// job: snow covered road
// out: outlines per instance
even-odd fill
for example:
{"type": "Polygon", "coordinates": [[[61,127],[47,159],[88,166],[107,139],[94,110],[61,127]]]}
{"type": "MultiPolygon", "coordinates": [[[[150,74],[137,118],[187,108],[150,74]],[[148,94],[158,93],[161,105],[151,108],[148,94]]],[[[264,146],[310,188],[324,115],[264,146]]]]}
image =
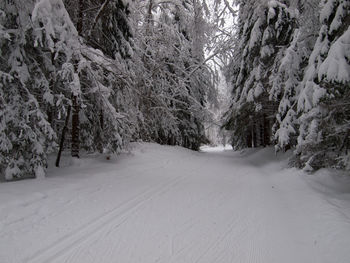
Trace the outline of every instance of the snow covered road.
{"type": "Polygon", "coordinates": [[[324,263],[348,263],[350,259],[350,179],[331,176],[325,171],[312,175],[306,175],[294,169],[286,169],[285,157],[275,158],[271,149],[240,153],[231,151],[196,153],[177,147],[169,147],[152,144],[142,144],[130,155],[124,155],[109,161],[98,158],[84,158],[64,168],[50,170],[48,179],[42,180],[31,180],[0,184],[0,263],[7,263],[87,263],[91,262],[108,263],[152,263],[156,262],[173,263],[237,263],[242,262],[277,263],[324,263]]]}

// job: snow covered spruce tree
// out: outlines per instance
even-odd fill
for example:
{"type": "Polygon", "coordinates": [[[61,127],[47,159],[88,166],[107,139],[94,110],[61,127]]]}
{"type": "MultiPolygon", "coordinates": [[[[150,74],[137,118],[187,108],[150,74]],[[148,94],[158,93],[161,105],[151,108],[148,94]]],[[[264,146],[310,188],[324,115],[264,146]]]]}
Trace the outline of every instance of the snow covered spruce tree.
{"type": "Polygon", "coordinates": [[[277,151],[281,150],[283,151],[296,146],[298,133],[298,122],[297,103],[300,92],[300,87],[307,64],[317,38],[317,33],[320,28],[318,12],[319,8],[319,0],[292,1],[290,7],[295,9],[297,14],[297,25],[293,33],[292,40],[286,48],[281,49],[279,60],[271,77],[272,83],[271,89],[269,92],[269,100],[279,103],[275,122],[272,129],[277,151]]]}
{"type": "Polygon", "coordinates": [[[300,125],[296,156],[297,164],[311,170],[326,166],[332,166],[350,169],[350,157],[349,153],[350,143],[350,89],[350,1],[342,0],[326,0],[322,2],[322,9],[320,15],[320,20],[321,26],[318,38],[312,52],[301,86],[301,90],[298,100],[298,110],[300,114],[298,121],[300,125]]]}
{"type": "Polygon", "coordinates": [[[45,64],[51,64],[45,54],[46,50],[36,50],[32,36],[34,31],[31,27],[30,15],[33,9],[34,1],[1,1],[0,6],[0,124],[0,171],[8,181],[14,178],[33,176],[42,177],[46,166],[47,154],[53,148],[56,135],[47,119],[46,109],[52,98],[48,77],[51,66],[45,64]]]}
{"type": "Polygon", "coordinates": [[[136,117],[138,112],[137,106],[135,102],[135,87],[133,78],[133,72],[130,66],[132,63],[131,57],[133,53],[132,48],[132,36],[129,13],[129,1],[116,0],[98,1],[73,1],[65,0],[66,4],[70,7],[69,12],[80,35],[84,42],[84,49],[81,51],[84,57],[89,63],[91,67],[84,69],[80,77],[84,79],[82,83],[83,88],[88,90],[91,86],[95,87],[94,92],[105,95],[103,97],[87,92],[86,96],[93,102],[90,106],[101,105],[98,111],[85,110],[85,121],[80,125],[85,128],[80,134],[81,139],[85,144],[85,149],[102,151],[106,147],[113,151],[123,148],[135,133],[138,126],[136,117]],[[86,49],[87,44],[90,47],[86,49]]]}
{"type": "Polygon", "coordinates": [[[1,131],[1,172],[9,180],[13,178],[39,176],[43,176],[47,161],[47,153],[57,145],[58,138],[66,123],[71,130],[72,155],[78,156],[80,147],[90,150],[105,149],[117,151],[125,146],[132,135],[134,124],[130,123],[127,113],[132,105],[133,97],[128,90],[131,86],[127,73],[127,66],[122,58],[109,58],[100,51],[90,47],[83,43],[61,0],[42,0],[38,1],[9,1],[1,2],[0,39],[2,62],[0,67],[1,77],[1,131]],[[73,112],[72,116],[68,115],[73,112]]]}
{"type": "Polygon", "coordinates": [[[125,147],[131,139],[147,139],[166,144],[174,144],[196,149],[205,140],[203,122],[207,115],[205,107],[209,92],[213,90],[212,74],[205,64],[203,50],[205,42],[206,24],[202,11],[202,3],[198,1],[137,2],[124,0],[89,0],[85,1],[55,0],[21,1],[8,0],[0,3],[0,42],[1,48],[0,85],[1,115],[0,170],[9,179],[30,176],[38,177],[44,174],[47,163],[47,154],[52,150],[70,148],[72,156],[78,157],[81,149],[92,151],[117,151],[125,147]]]}
{"type": "Polygon", "coordinates": [[[205,28],[206,24],[201,13],[202,7],[198,1],[170,1],[157,3],[151,0],[147,2],[142,18],[142,26],[138,28],[136,39],[142,40],[137,45],[139,58],[143,66],[140,73],[137,84],[140,89],[140,107],[142,114],[142,128],[140,132],[141,138],[158,142],[163,144],[180,145],[193,149],[198,149],[200,144],[205,141],[203,121],[207,116],[205,106],[208,92],[213,88],[210,71],[206,67],[203,53],[205,28]]]}
{"type": "Polygon", "coordinates": [[[131,1],[127,0],[81,0],[77,1],[67,0],[63,0],[66,6],[71,18],[79,33],[88,44],[88,45],[101,50],[106,55],[114,59],[119,56],[125,58],[131,56],[132,52],[130,44],[132,36],[130,21],[130,5],[131,1]]]}
{"type": "Polygon", "coordinates": [[[237,147],[246,147],[263,145],[266,134],[275,142],[277,151],[296,146],[294,164],[311,170],[326,166],[349,168],[349,78],[350,73],[349,48],[350,2],[339,0],[319,1],[240,1],[239,6],[238,37],[240,41],[234,58],[227,70],[227,76],[233,87],[233,99],[230,109],[226,114],[226,128],[233,129],[233,144],[237,147]],[[273,126],[271,130],[265,130],[266,115],[268,120],[267,127],[273,126]]]}
{"type": "MultiPolygon", "coordinates": [[[[73,111],[71,124],[72,136],[72,155],[77,156],[76,151],[76,145],[86,150],[92,151],[105,149],[113,152],[118,151],[126,146],[132,135],[136,124],[130,122],[131,118],[130,113],[135,112],[133,105],[133,95],[130,90],[133,86],[131,83],[127,64],[125,60],[126,53],[121,54],[122,43],[128,42],[121,39],[123,35],[118,30],[119,27],[123,27],[125,32],[127,26],[127,20],[116,19],[115,14],[121,16],[121,12],[126,12],[122,2],[118,1],[104,1],[99,7],[90,24],[81,22],[78,15],[77,26],[82,31],[78,33],[69,17],[66,18],[75,34],[69,38],[75,40],[74,46],[69,49],[73,51],[72,56],[67,61],[67,56],[63,53],[66,63],[61,65],[68,65],[71,80],[79,86],[80,94],[66,94],[73,111]],[[109,26],[106,30],[113,27],[114,31],[107,34],[110,39],[110,45],[105,45],[105,49],[110,53],[105,54],[100,50],[87,46],[78,34],[88,31],[86,38],[89,40],[93,34],[94,28],[98,28],[104,23],[108,23],[104,20],[108,20],[109,26]],[[78,143],[74,144],[74,136],[78,143]],[[74,108],[77,113],[74,115],[74,108]],[[84,28],[88,26],[88,30],[84,28]]],[[[101,41],[100,45],[103,46],[105,42],[105,38],[95,38],[101,41]]],[[[79,5],[79,9],[86,6],[79,5]]],[[[59,76],[63,75],[58,72],[59,76]]]]}
{"type": "Polygon", "coordinates": [[[229,110],[225,115],[226,120],[224,127],[233,132],[232,141],[235,148],[263,146],[271,144],[272,126],[274,122],[278,104],[269,100],[269,94],[272,86],[273,76],[280,63],[279,61],[284,51],[291,41],[296,23],[296,13],[283,1],[238,1],[239,6],[238,25],[238,33],[239,42],[238,47],[235,51],[234,57],[226,71],[226,75],[229,81],[232,85],[233,99],[229,110]]]}

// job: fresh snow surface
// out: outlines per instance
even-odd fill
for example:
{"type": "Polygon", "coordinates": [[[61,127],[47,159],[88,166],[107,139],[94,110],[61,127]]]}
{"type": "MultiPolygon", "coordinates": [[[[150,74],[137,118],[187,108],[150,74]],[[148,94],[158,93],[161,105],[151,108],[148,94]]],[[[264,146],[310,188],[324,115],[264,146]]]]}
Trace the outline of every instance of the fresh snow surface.
{"type": "Polygon", "coordinates": [[[161,146],[154,144],[138,144],[132,152],[109,159],[95,156],[86,156],[74,162],[66,162],[62,168],[51,168],[46,179],[0,183],[0,263],[88,263],[92,262],[105,263],[155,263],[193,263],[197,262],[218,263],[252,262],[265,263],[313,263],[348,263],[350,259],[350,177],[338,175],[331,171],[323,170],[311,176],[295,169],[287,169],[287,156],[275,156],[272,148],[236,152],[222,147],[214,149],[206,147],[199,153],[176,147],[161,146]]]}

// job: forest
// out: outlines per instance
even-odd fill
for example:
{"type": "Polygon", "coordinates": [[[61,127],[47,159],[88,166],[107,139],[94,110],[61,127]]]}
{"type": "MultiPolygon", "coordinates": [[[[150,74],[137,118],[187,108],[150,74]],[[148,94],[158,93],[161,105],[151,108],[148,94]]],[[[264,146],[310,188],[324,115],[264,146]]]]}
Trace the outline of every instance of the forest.
{"type": "Polygon", "coordinates": [[[72,157],[79,157],[82,152],[119,153],[128,148],[131,142],[143,141],[169,145],[178,145],[197,151],[202,144],[210,144],[205,126],[214,120],[214,112],[222,112],[218,119],[222,132],[227,133],[234,149],[274,146],[276,153],[293,150],[291,165],[311,171],[324,167],[350,170],[350,0],[344,0],[149,0],[1,0],[0,5],[0,173],[7,180],[32,177],[44,177],[48,164],[48,156],[55,154],[59,157],[62,150],[70,151],[72,157]],[[222,98],[218,89],[219,71],[223,73],[230,91],[228,98],[222,98]]]}

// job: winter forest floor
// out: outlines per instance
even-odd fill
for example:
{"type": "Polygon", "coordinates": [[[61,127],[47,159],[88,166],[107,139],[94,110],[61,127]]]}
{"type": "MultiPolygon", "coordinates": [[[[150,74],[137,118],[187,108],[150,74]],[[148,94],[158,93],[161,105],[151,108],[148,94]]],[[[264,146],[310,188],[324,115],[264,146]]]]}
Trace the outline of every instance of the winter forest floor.
{"type": "Polygon", "coordinates": [[[263,263],[310,263],[314,262],[347,263],[350,257],[350,178],[323,170],[313,175],[307,175],[300,171],[287,168],[286,156],[274,156],[272,148],[242,152],[206,150],[200,153],[190,151],[177,147],[170,147],[151,144],[140,144],[131,152],[106,161],[103,157],[87,156],[71,163],[66,162],[63,168],[50,168],[47,179],[39,180],[27,180],[9,183],[0,183],[0,263],[52,263],[56,262],[83,263],[96,262],[137,263],[159,262],[164,263],[216,263],[256,262],[263,263]]]}

